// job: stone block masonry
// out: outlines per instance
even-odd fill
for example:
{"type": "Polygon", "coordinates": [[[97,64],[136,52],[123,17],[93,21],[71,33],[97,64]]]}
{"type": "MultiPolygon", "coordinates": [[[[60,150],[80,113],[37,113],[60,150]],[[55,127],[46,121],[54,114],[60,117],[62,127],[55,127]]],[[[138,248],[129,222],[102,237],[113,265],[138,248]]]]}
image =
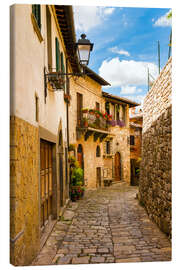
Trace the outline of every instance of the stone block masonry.
{"type": "Polygon", "coordinates": [[[172,207],[171,192],[171,154],[172,146],[171,148],[172,118],[171,93],[172,89],[171,76],[171,71],[172,59],[170,58],[160,75],[145,98],[143,110],[144,113],[143,118],[142,152],[142,158],[140,174],[139,195],[140,202],[144,205],[150,218],[156,222],[162,231],[171,236],[171,211],[172,207]]]}
{"type": "Polygon", "coordinates": [[[39,174],[38,170],[39,166],[39,137],[38,128],[19,118],[11,115],[10,124],[10,262],[14,265],[28,265],[39,250],[40,241],[39,207],[39,174]]]}

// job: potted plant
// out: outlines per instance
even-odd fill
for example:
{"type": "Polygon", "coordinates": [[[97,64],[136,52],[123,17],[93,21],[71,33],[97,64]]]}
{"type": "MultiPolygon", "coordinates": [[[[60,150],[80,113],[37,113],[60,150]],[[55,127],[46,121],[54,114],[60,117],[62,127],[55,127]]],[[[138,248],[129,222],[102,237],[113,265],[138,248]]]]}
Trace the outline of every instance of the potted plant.
{"type": "Polygon", "coordinates": [[[84,127],[88,127],[88,122],[87,118],[83,118],[83,125],[84,127]]]}
{"type": "Polygon", "coordinates": [[[82,113],[88,113],[88,109],[87,108],[83,108],[82,111],[82,113]]]}
{"type": "Polygon", "coordinates": [[[69,151],[74,151],[75,149],[75,145],[74,144],[70,144],[68,150],[69,151]]]}
{"type": "Polygon", "coordinates": [[[71,96],[68,94],[64,93],[64,98],[65,102],[70,103],[71,96]]]}
{"type": "Polygon", "coordinates": [[[71,174],[71,181],[70,192],[70,196],[72,201],[75,201],[83,197],[84,193],[83,178],[83,172],[82,168],[78,167],[80,166],[75,166],[72,171],[71,174]]]}
{"type": "Polygon", "coordinates": [[[94,110],[93,109],[89,109],[89,113],[92,114],[94,114],[94,110]]]}

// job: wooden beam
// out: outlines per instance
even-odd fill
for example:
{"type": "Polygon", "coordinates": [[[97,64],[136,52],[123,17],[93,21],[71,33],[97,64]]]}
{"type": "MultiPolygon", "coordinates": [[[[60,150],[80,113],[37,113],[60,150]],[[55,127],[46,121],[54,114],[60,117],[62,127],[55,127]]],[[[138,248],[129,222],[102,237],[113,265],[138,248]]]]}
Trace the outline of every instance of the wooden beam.
{"type": "Polygon", "coordinates": [[[104,134],[100,136],[100,142],[102,142],[104,138],[105,139],[108,135],[109,134],[104,134]]]}
{"type": "Polygon", "coordinates": [[[93,131],[89,131],[89,129],[85,134],[84,136],[85,140],[86,141],[87,141],[89,137],[93,134],[93,131]]]}
{"type": "Polygon", "coordinates": [[[94,135],[94,142],[96,142],[100,136],[101,134],[102,133],[95,132],[94,135]]]}

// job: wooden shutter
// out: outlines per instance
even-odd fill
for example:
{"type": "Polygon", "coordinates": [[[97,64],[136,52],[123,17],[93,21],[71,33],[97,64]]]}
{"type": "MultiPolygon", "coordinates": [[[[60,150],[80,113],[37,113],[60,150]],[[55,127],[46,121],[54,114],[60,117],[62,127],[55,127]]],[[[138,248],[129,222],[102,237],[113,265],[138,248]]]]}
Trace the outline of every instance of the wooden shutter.
{"type": "Polygon", "coordinates": [[[57,36],[55,39],[56,54],[56,71],[60,71],[60,57],[59,42],[57,36]]]}
{"type": "Polygon", "coordinates": [[[41,6],[40,5],[36,5],[37,7],[37,20],[39,28],[41,29],[41,6]]]}
{"type": "Polygon", "coordinates": [[[46,14],[47,30],[47,46],[48,62],[48,68],[50,72],[52,68],[52,38],[51,23],[51,15],[49,9],[48,5],[47,7],[46,5],[46,14]]]}
{"type": "Polygon", "coordinates": [[[64,59],[63,52],[61,52],[61,69],[62,73],[66,73],[65,72],[64,59]]]}
{"type": "Polygon", "coordinates": [[[32,12],[34,15],[36,19],[38,25],[41,30],[41,6],[39,5],[32,5],[32,12]]]}

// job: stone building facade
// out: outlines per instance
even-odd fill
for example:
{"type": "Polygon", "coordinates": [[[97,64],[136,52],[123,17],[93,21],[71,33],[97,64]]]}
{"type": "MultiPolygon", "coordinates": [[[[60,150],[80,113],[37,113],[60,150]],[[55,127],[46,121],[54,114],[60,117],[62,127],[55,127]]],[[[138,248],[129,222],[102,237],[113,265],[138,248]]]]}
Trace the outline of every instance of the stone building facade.
{"type": "Polygon", "coordinates": [[[143,110],[143,121],[142,160],[140,173],[139,196],[140,201],[145,207],[149,215],[158,225],[162,231],[171,236],[171,212],[172,206],[171,193],[172,189],[171,180],[171,155],[172,117],[172,99],[171,101],[172,89],[171,73],[172,67],[172,58],[169,58],[168,62],[161,72],[159,76],[148,93],[144,101],[143,110]]]}
{"type": "MultiPolygon", "coordinates": [[[[84,177],[86,188],[97,188],[104,185],[106,181],[121,181],[123,180],[130,183],[130,159],[129,136],[129,107],[137,106],[138,104],[128,100],[102,92],[101,86],[109,84],[105,80],[88,68],[86,77],[77,79],[72,79],[70,83],[71,94],[71,98],[69,110],[70,118],[69,117],[70,140],[70,144],[73,144],[75,148],[74,154],[77,160],[81,162],[84,170],[84,177]],[[89,112],[83,112],[87,110],[94,109],[112,116],[112,118],[108,125],[103,126],[91,123],[91,119],[95,119],[93,115],[91,117],[89,112]],[[85,118],[89,118],[90,117],[87,127],[85,127],[83,122],[85,118]]],[[[95,120],[94,123],[98,120],[95,120]]]]}
{"type": "Polygon", "coordinates": [[[130,156],[131,176],[131,185],[138,185],[139,181],[139,172],[141,157],[142,137],[142,131],[143,119],[143,115],[142,111],[136,112],[133,109],[135,108],[132,108],[130,115],[130,156]]]}
{"type": "Polygon", "coordinates": [[[66,65],[66,60],[73,51],[69,49],[69,43],[75,42],[72,9],[72,7],[40,5],[12,5],[10,15],[11,35],[10,39],[11,45],[11,90],[10,145],[10,246],[11,253],[10,260],[13,265],[28,265],[33,259],[43,244],[69,198],[68,157],[67,110],[67,104],[64,98],[68,90],[67,82],[62,79],[58,81],[55,73],[58,71],[65,72],[67,67],[71,71],[76,71],[71,62],[66,65]]]}

